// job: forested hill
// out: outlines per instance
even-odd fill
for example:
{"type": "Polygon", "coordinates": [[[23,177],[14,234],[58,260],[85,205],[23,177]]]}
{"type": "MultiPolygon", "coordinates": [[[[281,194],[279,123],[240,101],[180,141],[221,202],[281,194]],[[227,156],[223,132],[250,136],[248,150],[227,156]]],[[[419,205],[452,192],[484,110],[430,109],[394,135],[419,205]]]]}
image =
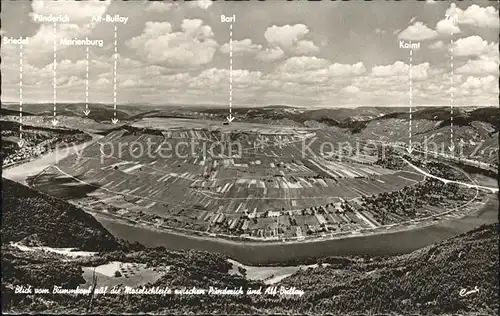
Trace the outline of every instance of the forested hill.
{"type": "Polygon", "coordinates": [[[74,248],[92,251],[111,250],[116,249],[120,243],[95,219],[84,211],[65,201],[43,194],[25,186],[7,179],[2,178],[2,243],[16,242],[34,235],[43,246],[74,248]]]}
{"type": "Polygon", "coordinates": [[[403,314],[421,313],[426,314],[479,313],[485,315],[497,315],[498,305],[498,263],[499,259],[498,242],[498,223],[484,226],[438,244],[421,249],[410,254],[382,260],[369,260],[363,264],[358,263],[340,271],[327,267],[310,270],[301,271],[284,280],[282,285],[291,286],[301,286],[306,292],[305,299],[314,313],[329,311],[345,313],[386,313],[396,311],[403,314]],[[479,290],[461,297],[460,292],[463,288],[467,292],[477,289],[479,290]]]}

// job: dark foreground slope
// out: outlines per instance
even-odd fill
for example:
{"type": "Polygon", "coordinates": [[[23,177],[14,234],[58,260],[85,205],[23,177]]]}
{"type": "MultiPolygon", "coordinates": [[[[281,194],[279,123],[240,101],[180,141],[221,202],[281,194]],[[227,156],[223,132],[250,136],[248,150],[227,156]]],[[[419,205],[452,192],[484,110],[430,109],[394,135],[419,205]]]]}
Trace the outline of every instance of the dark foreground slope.
{"type": "Polygon", "coordinates": [[[242,295],[238,296],[226,295],[102,295],[96,296],[91,305],[88,295],[38,294],[14,294],[15,286],[26,285],[51,289],[55,285],[71,288],[85,285],[84,270],[114,261],[145,264],[151,267],[170,267],[169,271],[148,285],[178,289],[196,287],[207,290],[210,286],[220,288],[266,288],[262,282],[251,281],[239,275],[230,274],[231,265],[223,255],[194,251],[177,252],[159,248],[146,248],[139,245],[131,245],[115,239],[99,223],[79,209],[63,201],[44,195],[4,179],[3,188],[4,211],[2,247],[2,304],[4,312],[85,313],[164,313],[266,314],[272,313],[343,314],[390,313],[403,314],[446,314],[461,313],[494,315],[497,307],[498,224],[483,226],[465,234],[403,256],[384,258],[324,258],[321,262],[330,264],[315,268],[300,270],[275,286],[294,287],[305,292],[303,296],[242,295]],[[41,244],[53,247],[73,247],[101,252],[89,257],[73,258],[37,250],[25,251],[9,244],[13,241],[26,240],[30,236],[41,244]],[[461,297],[460,289],[472,290],[477,286],[478,290],[461,297]]]}
{"type": "Polygon", "coordinates": [[[306,299],[315,313],[327,310],[346,312],[369,312],[384,313],[388,312],[438,314],[459,313],[475,313],[495,314],[498,307],[498,262],[499,258],[498,247],[498,224],[489,224],[435,245],[418,250],[410,254],[386,259],[372,259],[362,263],[352,264],[349,268],[339,271],[329,268],[321,268],[299,272],[283,281],[283,285],[299,285],[307,291],[306,299]],[[479,291],[461,296],[460,291],[476,290],[476,286],[479,291]]]}
{"type": "Polygon", "coordinates": [[[46,246],[76,248],[93,251],[110,250],[117,249],[119,244],[111,234],[93,217],[73,205],[56,198],[49,196],[7,179],[2,179],[2,243],[16,242],[35,235],[37,240],[46,246]]]}

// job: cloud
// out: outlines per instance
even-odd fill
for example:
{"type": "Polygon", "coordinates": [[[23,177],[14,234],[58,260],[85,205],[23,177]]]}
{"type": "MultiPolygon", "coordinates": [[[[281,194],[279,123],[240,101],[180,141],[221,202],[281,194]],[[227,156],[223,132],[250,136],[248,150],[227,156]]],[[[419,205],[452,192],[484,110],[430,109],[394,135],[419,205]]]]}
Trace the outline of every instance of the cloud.
{"type": "Polygon", "coordinates": [[[363,63],[359,62],[353,65],[347,64],[332,63],[328,60],[310,56],[296,56],[287,59],[278,66],[273,72],[266,76],[266,79],[279,81],[280,82],[293,82],[301,84],[324,83],[334,80],[337,78],[343,78],[360,75],[366,71],[363,63]]]}
{"type": "Polygon", "coordinates": [[[35,0],[31,4],[33,12],[29,15],[32,17],[36,14],[51,15],[66,15],[70,18],[70,23],[90,23],[93,16],[100,16],[105,13],[111,2],[110,0],[102,1],[97,0],[81,1],[57,1],[35,0]]]}
{"type": "Polygon", "coordinates": [[[493,28],[499,28],[499,21],[498,10],[491,6],[489,7],[481,7],[475,4],[468,7],[465,11],[459,8],[453,3],[452,3],[446,11],[446,18],[439,21],[436,26],[436,30],[443,35],[459,34],[461,31],[458,25],[470,25],[478,27],[493,28]]]}
{"type": "MultiPolygon", "coordinates": [[[[40,25],[38,30],[33,36],[29,38],[29,43],[26,47],[25,54],[27,61],[36,61],[40,59],[41,55],[53,52],[53,47],[54,36],[55,34],[57,43],[64,38],[69,38],[82,37],[91,33],[96,24],[91,21],[93,16],[102,16],[106,11],[111,2],[110,0],[104,1],[93,0],[89,1],[46,1],[36,0],[31,3],[32,11],[29,16],[33,19],[35,14],[50,15],[67,15],[70,21],[69,23],[58,23],[54,35],[53,23],[36,23],[40,25]]],[[[68,48],[60,45],[58,49],[60,52],[68,48]]]]}
{"type": "Polygon", "coordinates": [[[289,48],[295,45],[295,43],[309,33],[307,26],[301,24],[297,24],[292,26],[290,25],[279,26],[273,25],[275,26],[270,27],[265,31],[264,35],[267,41],[272,45],[277,46],[281,48],[289,48]]]}
{"type": "Polygon", "coordinates": [[[366,68],[365,68],[363,63],[362,62],[358,62],[358,63],[350,65],[351,64],[343,64],[335,63],[329,66],[328,69],[329,73],[333,76],[351,76],[360,75],[366,72],[366,68]]]}
{"type": "Polygon", "coordinates": [[[313,53],[319,52],[319,47],[315,45],[312,41],[308,40],[302,40],[298,42],[297,43],[295,50],[296,55],[297,54],[301,54],[305,55],[313,53]]]}
{"type": "Polygon", "coordinates": [[[498,52],[498,43],[494,43],[488,44],[488,42],[477,35],[473,35],[475,36],[470,36],[465,38],[461,38],[457,40],[454,44],[452,52],[454,56],[479,56],[485,54],[490,54],[496,49],[498,52]]]}
{"type": "Polygon", "coordinates": [[[295,25],[290,25],[278,26],[274,25],[270,27],[265,31],[264,36],[271,47],[278,47],[286,53],[297,54],[303,54],[305,55],[318,52],[319,48],[312,41],[302,39],[311,31],[303,24],[297,24],[295,25]]]}
{"type": "Polygon", "coordinates": [[[147,22],[142,34],[127,41],[127,45],[134,50],[144,59],[149,62],[162,64],[172,67],[194,67],[207,64],[211,62],[215,52],[219,45],[212,37],[214,35],[210,26],[204,25],[202,20],[198,19],[183,19],[180,32],[174,32],[171,24],[167,22],[147,22]]]}
{"type": "MultiPolygon", "coordinates": [[[[186,87],[197,89],[208,89],[215,90],[226,89],[226,87],[229,82],[229,70],[227,69],[210,68],[202,71],[200,74],[194,77],[186,78],[186,87]]],[[[245,88],[250,85],[258,85],[259,81],[262,76],[262,73],[258,71],[251,71],[244,69],[233,69],[232,76],[233,88],[245,88]]]]}
{"type": "MultiPolygon", "coordinates": [[[[279,20],[288,22],[275,22],[264,26],[265,41],[256,43],[257,39],[248,35],[232,42],[233,54],[238,55],[246,54],[255,60],[244,59],[248,69],[233,69],[233,79],[235,103],[251,100],[255,104],[280,100],[286,103],[326,105],[334,104],[407,104],[409,66],[406,60],[377,65],[367,70],[362,62],[338,63],[339,59],[321,58],[317,53],[326,47],[326,35],[315,34],[316,28],[310,28],[308,23],[298,24],[293,20],[279,20]],[[273,61],[275,65],[262,65],[273,61]]],[[[229,81],[228,69],[220,69],[215,66],[227,68],[227,63],[212,62],[217,51],[227,54],[229,46],[224,37],[215,37],[213,29],[201,19],[182,16],[178,19],[145,23],[137,33],[125,25],[119,36],[127,47],[119,47],[118,71],[117,75],[119,102],[136,102],[141,99],[154,103],[168,103],[227,102],[229,81]]],[[[443,52],[449,45],[449,33],[470,32],[465,22],[454,25],[445,20],[426,25],[413,19],[408,25],[401,25],[404,30],[400,36],[408,40],[430,40],[421,44],[439,51],[435,57],[428,59],[426,49],[416,55],[432,62],[432,67],[427,63],[412,66],[414,95],[416,105],[428,95],[429,103],[444,104],[449,101],[447,93],[451,85],[449,58],[443,52]]],[[[459,89],[472,100],[489,97],[498,82],[498,50],[483,30],[483,38],[465,35],[453,45],[454,55],[465,57],[455,59],[455,84],[458,105],[459,89]]],[[[33,100],[51,100],[53,72],[51,64],[54,34],[51,23],[37,25],[30,45],[24,46],[26,57],[30,49],[34,63],[24,60],[26,95],[33,91],[46,95],[45,99],[32,97],[33,100]],[[44,56],[37,56],[49,52],[44,56]]],[[[85,92],[85,50],[59,47],[57,72],[58,98],[81,99],[85,92]]],[[[90,80],[91,101],[109,102],[113,97],[113,60],[112,29],[104,28],[102,34],[94,34],[107,38],[108,47],[91,49],[90,80]]],[[[87,27],[91,14],[105,13],[109,3],[98,9],[82,4],[81,9],[66,11],[75,16],[75,23],[58,24],[60,37],[90,37],[93,26],[87,27]]],[[[7,84],[1,84],[15,98],[18,93],[19,47],[11,45],[2,49],[2,71],[7,84]],[[12,50],[12,55],[4,59],[6,49],[12,50]]],[[[199,16],[208,15],[202,9],[211,7],[212,2],[175,4],[171,2],[148,2],[141,8],[152,16],[164,16],[163,12],[173,12],[177,6],[183,8],[199,16]]],[[[371,29],[375,37],[392,33],[392,28],[371,29]]],[[[123,11],[121,6],[117,6],[112,13],[127,14],[129,9],[123,11]]],[[[463,20],[472,25],[480,22],[470,18],[463,20]]],[[[58,11],[51,7],[51,15],[58,11]]]]}
{"type": "Polygon", "coordinates": [[[285,54],[283,50],[278,47],[274,47],[276,48],[267,48],[264,50],[257,53],[256,58],[257,60],[265,62],[271,62],[279,60],[283,58],[285,54]]]}
{"type": "MultiPolygon", "coordinates": [[[[238,55],[246,54],[246,53],[250,54],[254,54],[258,52],[262,49],[262,45],[254,44],[253,44],[251,39],[245,39],[240,41],[236,40],[232,40],[232,50],[233,54],[238,55]]],[[[221,46],[220,51],[225,54],[228,54],[229,52],[230,47],[229,43],[225,43],[225,44],[221,46]]]]}
{"type": "MultiPolygon", "coordinates": [[[[409,65],[408,65],[401,61],[396,61],[395,63],[390,65],[376,66],[372,67],[371,75],[374,77],[391,77],[400,76],[404,75],[409,77],[409,65]]],[[[427,78],[430,65],[428,62],[412,66],[412,80],[423,80],[427,78]]]]}
{"type": "Polygon", "coordinates": [[[374,66],[372,69],[372,75],[376,77],[387,77],[394,76],[402,74],[408,74],[409,70],[408,66],[404,63],[401,61],[396,61],[394,64],[390,65],[378,66],[374,66]]]}
{"type": "Polygon", "coordinates": [[[481,7],[474,4],[468,7],[465,11],[459,8],[458,8],[453,2],[447,10],[446,9],[446,14],[453,17],[456,17],[458,24],[462,24],[488,28],[499,28],[499,11],[492,6],[486,7],[481,7]]]}
{"type": "Polygon", "coordinates": [[[444,45],[443,41],[437,41],[433,43],[428,46],[431,49],[438,50],[443,49],[445,45],[444,45]]]}
{"type": "Polygon", "coordinates": [[[206,10],[213,4],[212,0],[193,0],[195,1],[190,1],[189,4],[192,7],[197,7],[206,10]]]}
{"type": "Polygon", "coordinates": [[[99,86],[109,86],[111,83],[111,81],[105,78],[99,78],[96,83],[99,86]]]}
{"type": "Polygon", "coordinates": [[[398,38],[402,40],[420,41],[433,39],[438,36],[438,32],[427,27],[424,23],[418,21],[411,25],[406,28],[406,29],[399,33],[398,38]]]}
{"type": "Polygon", "coordinates": [[[479,56],[480,59],[494,61],[498,63],[500,58],[499,49],[498,43],[492,43],[488,45],[488,47],[483,54],[479,56]]]}
{"type": "Polygon", "coordinates": [[[480,76],[489,75],[494,75],[498,76],[499,72],[499,65],[498,61],[481,59],[476,59],[474,60],[470,60],[465,64],[461,66],[456,69],[455,73],[459,74],[472,75],[480,76]]]}
{"type": "Polygon", "coordinates": [[[297,57],[292,57],[288,59],[278,66],[278,70],[282,72],[291,73],[297,73],[304,72],[310,70],[315,70],[328,67],[330,65],[330,61],[323,59],[315,57],[303,56],[295,56],[297,57]]]}
{"type": "Polygon", "coordinates": [[[461,31],[459,27],[450,19],[443,19],[436,24],[436,31],[443,35],[448,35],[461,33],[461,31]]]}
{"type": "Polygon", "coordinates": [[[460,89],[465,90],[479,90],[485,93],[498,93],[498,77],[492,75],[488,75],[488,76],[480,78],[471,76],[468,76],[464,82],[460,85],[460,89]]]}
{"type": "Polygon", "coordinates": [[[214,35],[210,27],[211,26],[203,25],[203,21],[200,19],[184,19],[181,24],[181,28],[186,34],[191,36],[194,37],[199,37],[200,39],[204,39],[210,37],[214,35]]]}
{"type": "Polygon", "coordinates": [[[421,64],[419,64],[412,67],[412,80],[424,80],[428,78],[428,73],[430,66],[431,65],[427,62],[421,64]]]}
{"type": "MultiPolygon", "coordinates": [[[[141,68],[130,71],[123,71],[118,74],[118,87],[122,95],[124,92],[124,88],[132,89],[136,92],[138,88],[145,88],[151,91],[159,91],[163,92],[168,91],[179,94],[177,96],[182,98],[188,95],[197,95],[203,97],[218,95],[226,98],[227,88],[229,84],[229,69],[212,68],[206,69],[197,74],[190,72],[186,72],[171,74],[161,74],[161,70],[156,74],[152,76],[147,69],[141,68]]],[[[244,69],[234,69],[232,73],[234,90],[240,90],[238,94],[240,97],[242,91],[246,91],[255,86],[259,87],[262,73],[258,71],[251,71],[244,69]]],[[[109,84],[113,79],[109,71],[101,73],[100,78],[103,84],[109,84]]]]}
{"type": "MultiPolygon", "coordinates": [[[[80,85],[84,83],[85,75],[86,63],[84,59],[78,60],[73,60],[61,58],[57,62],[56,81],[58,88],[65,88],[80,85]]],[[[23,78],[23,85],[26,87],[32,87],[36,89],[26,89],[29,90],[45,89],[43,87],[51,86],[54,78],[53,68],[54,64],[53,62],[43,66],[35,66],[25,62],[23,64],[23,71],[25,75],[23,78]]],[[[100,59],[94,59],[90,64],[93,74],[105,72],[109,73],[113,64],[100,59]]],[[[9,69],[5,69],[2,62],[2,72],[6,72],[19,71],[18,64],[9,69]]]]}
{"type": "Polygon", "coordinates": [[[401,30],[402,29],[396,29],[391,33],[394,35],[398,34],[401,30]]]}
{"type": "Polygon", "coordinates": [[[470,76],[468,77],[467,77],[466,81],[462,83],[461,88],[466,89],[471,89],[481,88],[482,84],[482,80],[479,78],[470,76]]]}
{"type": "Polygon", "coordinates": [[[343,92],[350,93],[359,93],[361,91],[358,87],[354,86],[351,85],[351,86],[344,87],[342,90],[343,92]]]}
{"type": "Polygon", "coordinates": [[[155,1],[153,2],[149,2],[149,3],[146,8],[146,12],[147,11],[161,12],[162,13],[170,11],[174,5],[175,4],[161,1],[155,1]]]}

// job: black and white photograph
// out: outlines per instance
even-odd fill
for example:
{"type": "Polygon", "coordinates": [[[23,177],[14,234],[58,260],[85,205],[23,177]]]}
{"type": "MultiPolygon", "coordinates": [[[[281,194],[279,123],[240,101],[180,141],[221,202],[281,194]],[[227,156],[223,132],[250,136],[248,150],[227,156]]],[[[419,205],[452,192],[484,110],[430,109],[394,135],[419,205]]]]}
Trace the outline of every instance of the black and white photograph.
{"type": "Polygon", "coordinates": [[[419,0],[395,1],[219,0],[165,1],[129,0],[1,0],[1,226],[2,314],[121,315],[125,314],[186,315],[499,315],[499,289],[499,1],[419,0]]]}

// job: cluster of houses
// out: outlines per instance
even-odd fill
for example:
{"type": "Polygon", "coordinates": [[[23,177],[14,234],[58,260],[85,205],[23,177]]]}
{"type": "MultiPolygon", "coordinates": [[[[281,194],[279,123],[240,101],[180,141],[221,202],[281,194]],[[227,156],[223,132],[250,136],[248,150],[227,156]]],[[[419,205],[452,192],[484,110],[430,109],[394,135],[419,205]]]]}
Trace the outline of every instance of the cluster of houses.
{"type": "Polygon", "coordinates": [[[48,151],[51,145],[51,140],[46,140],[33,146],[26,145],[22,147],[18,150],[14,152],[10,155],[4,158],[3,162],[3,166],[6,167],[13,164],[23,161],[29,160],[33,158],[43,154],[48,151]]]}

